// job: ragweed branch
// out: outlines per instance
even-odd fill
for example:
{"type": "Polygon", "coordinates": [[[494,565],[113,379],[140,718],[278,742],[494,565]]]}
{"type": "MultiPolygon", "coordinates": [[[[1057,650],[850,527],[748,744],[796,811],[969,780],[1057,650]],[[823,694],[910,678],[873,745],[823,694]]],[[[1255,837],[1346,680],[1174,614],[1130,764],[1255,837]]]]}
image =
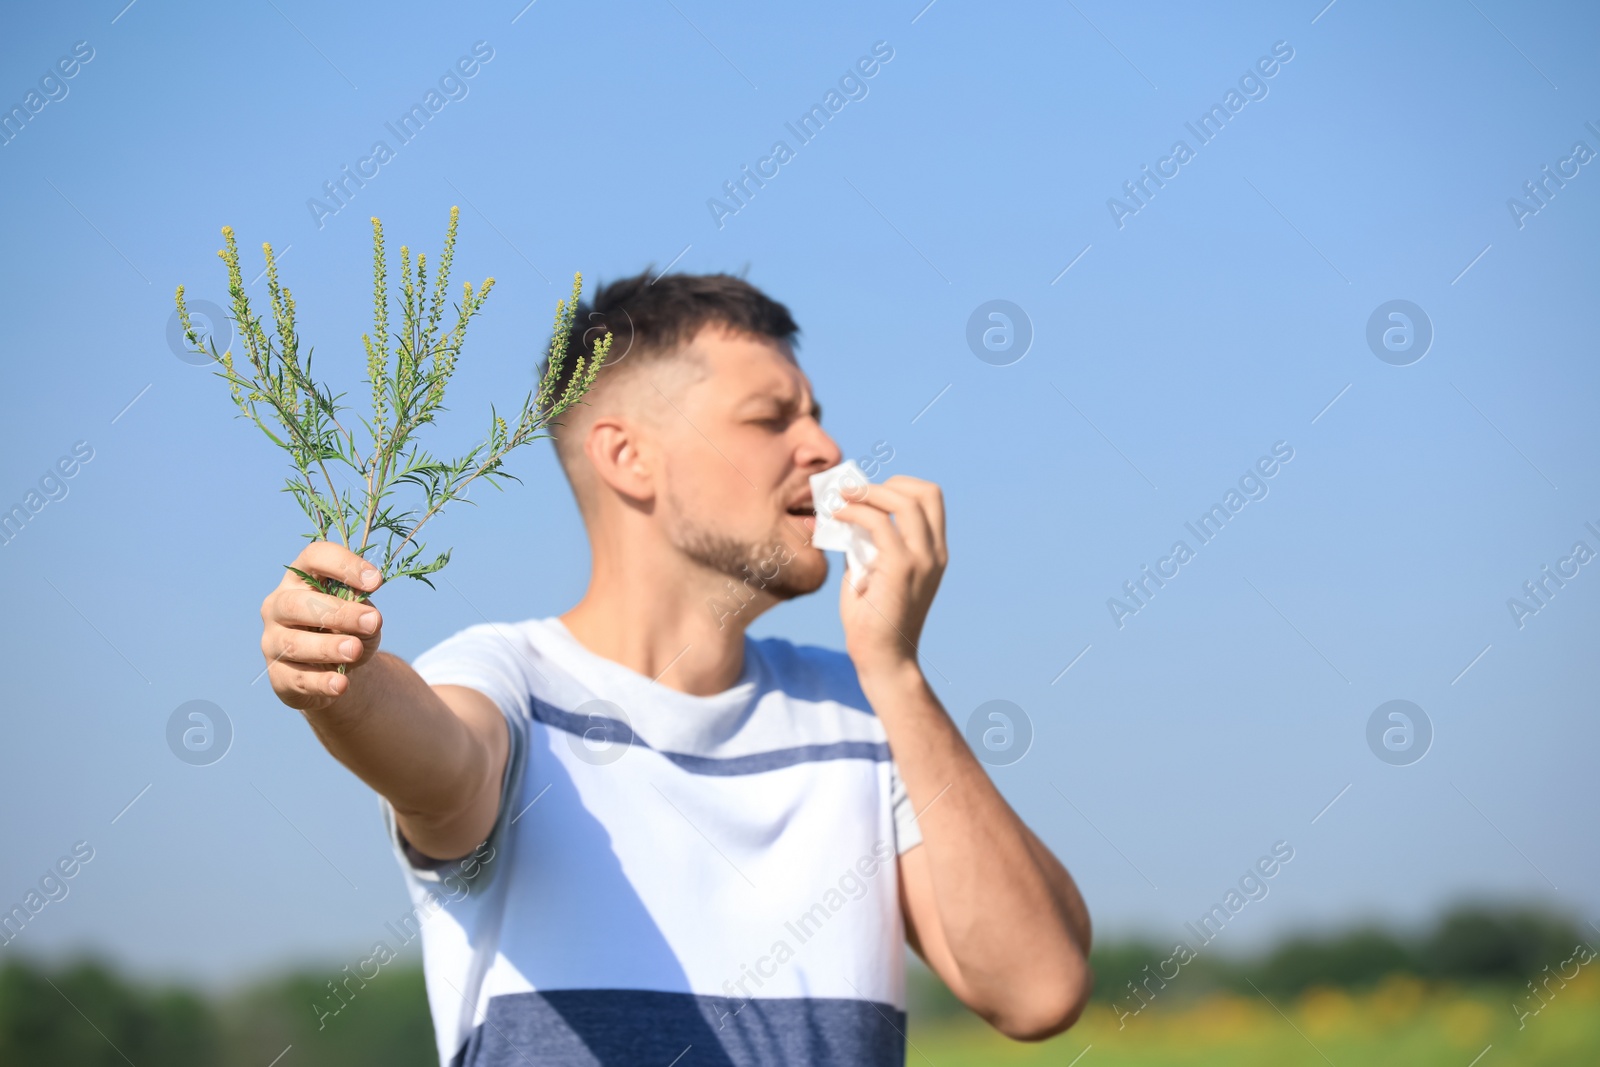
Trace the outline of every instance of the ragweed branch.
{"type": "MultiPolygon", "coordinates": [[[[292,293],[280,283],[271,244],[263,244],[273,331],[253,311],[243,283],[238,249],[231,226],[222,230],[232,314],[248,365],[236,361],[232,348],[218,355],[213,340],[207,353],[192,325],[181,285],[176,292],[177,311],[192,350],[219,363],[238,409],[289,455],[295,471],[285,484],[313,525],[309,539],[337,539],[362,558],[381,551],[381,559],[370,559],[386,579],[409,577],[424,581],[448,564],[449,549],[425,561],[426,545],[418,538],[423,525],[480,479],[499,487],[499,478],[516,479],[502,468],[511,450],[549,435],[546,429],[587,393],[610,349],[611,334],[595,342],[591,353],[579,352],[565,387],[559,383],[583,280],[576,274],[570,300],[558,301],[548,363],[537,390],[529,394],[513,424],[492,409],[487,439],[456,460],[435,459],[413,437],[439,413],[471,319],[479,313],[495,281],[488,277],[477,291],[465,281],[452,329],[442,329],[459,214],[454,206],[429,296],[426,254],[401,247],[400,330],[390,333],[386,257],[381,222],[374,216],[374,327],[363,336],[373,413],[360,421],[360,440],[340,395],[312,377],[312,349],[302,355],[292,293]],[[335,479],[341,469],[355,478],[335,479]]],[[[291,568],[311,586],[346,599],[367,599],[344,585],[291,568]]]]}

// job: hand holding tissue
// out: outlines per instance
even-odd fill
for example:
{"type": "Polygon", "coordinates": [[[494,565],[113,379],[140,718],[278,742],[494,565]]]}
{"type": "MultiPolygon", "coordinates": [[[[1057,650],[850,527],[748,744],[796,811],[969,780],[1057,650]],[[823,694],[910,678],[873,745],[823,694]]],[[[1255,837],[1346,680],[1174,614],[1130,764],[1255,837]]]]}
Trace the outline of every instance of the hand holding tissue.
{"type": "Polygon", "coordinates": [[[853,587],[859,586],[879,552],[867,531],[860,526],[834,519],[833,513],[846,504],[858,501],[869,480],[854,460],[847,460],[839,465],[810,477],[815,513],[815,527],[811,543],[816,547],[846,553],[847,575],[853,587]]]}

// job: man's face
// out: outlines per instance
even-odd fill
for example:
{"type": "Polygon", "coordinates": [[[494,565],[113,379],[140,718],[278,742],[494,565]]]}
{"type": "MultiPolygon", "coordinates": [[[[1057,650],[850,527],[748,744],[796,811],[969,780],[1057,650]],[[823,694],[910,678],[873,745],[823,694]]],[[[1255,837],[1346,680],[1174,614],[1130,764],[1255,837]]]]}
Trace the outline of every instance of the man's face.
{"type": "Polygon", "coordinates": [[[752,576],[780,601],[817,590],[826,579],[828,566],[824,553],[808,543],[815,523],[808,477],[840,463],[840,449],[818,422],[820,410],[788,344],[708,326],[692,342],[693,355],[703,362],[703,374],[657,400],[663,409],[657,418],[662,444],[662,519],[667,536],[685,556],[740,583],[752,576]]]}

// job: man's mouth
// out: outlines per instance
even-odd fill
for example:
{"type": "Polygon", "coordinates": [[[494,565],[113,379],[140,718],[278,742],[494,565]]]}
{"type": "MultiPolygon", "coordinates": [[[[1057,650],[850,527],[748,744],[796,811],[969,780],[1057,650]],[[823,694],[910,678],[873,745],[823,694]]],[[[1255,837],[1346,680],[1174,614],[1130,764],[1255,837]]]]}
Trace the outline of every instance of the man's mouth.
{"type": "Polygon", "coordinates": [[[809,531],[815,530],[815,509],[813,504],[809,499],[805,502],[793,505],[786,509],[788,514],[800,519],[805,528],[809,531]]]}

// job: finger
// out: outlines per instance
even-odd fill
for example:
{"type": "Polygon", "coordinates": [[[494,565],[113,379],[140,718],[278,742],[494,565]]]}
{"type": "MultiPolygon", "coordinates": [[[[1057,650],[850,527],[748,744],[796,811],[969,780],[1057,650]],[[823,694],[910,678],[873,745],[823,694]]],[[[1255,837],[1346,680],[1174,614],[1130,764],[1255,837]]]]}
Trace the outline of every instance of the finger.
{"type": "Polygon", "coordinates": [[[883,485],[916,497],[928,519],[939,562],[942,566],[948,562],[948,552],[945,509],[942,490],[938,484],[898,473],[884,481],[883,485]]]}
{"type": "Polygon", "coordinates": [[[349,687],[349,677],[327,668],[320,668],[315,665],[282,661],[269,666],[269,677],[275,693],[282,697],[297,697],[309,700],[342,694],[349,687]]]}
{"type": "Polygon", "coordinates": [[[355,663],[365,650],[362,641],[355,637],[341,634],[320,634],[298,629],[269,625],[264,632],[261,645],[262,654],[273,662],[290,662],[315,665],[355,663]]]}
{"type": "Polygon", "coordinates": [[[354,589],[369,593],[377,589],[383,582],[378,568],[344,546],[328,541],[318,541],[307,545],[298,556],[294,565],[299,569],[315,576],[335,579],[354,589]]]}
{"type": "Polygon", "coordinates": [[[301,583],[299,588],[284,588],[270,597],[264,614],[268,622],[282,626],[322,629],[369,638],[380,630],[382,621],[381,614],[373,605],[349,601],[313,590],[301,583]]]}
{"type": "Polygon", "coordinates": [[[916,549],[923,556],[931,560],[935,557],[935,546],[927,516],[915,496],[881,484],[866,486],[864,491],[854,498],[859,502],[869,504],[889,512],[897,521],[899,530],[905,542],[916,549]]]}
{"type": "Polygon", "coordinates": [[[841,521],[861,526],[867,530],[880,553],[909,555],[910,551],[887,511],[864,503],[853,503],[837,508],[832,516],[841,521]]]}

